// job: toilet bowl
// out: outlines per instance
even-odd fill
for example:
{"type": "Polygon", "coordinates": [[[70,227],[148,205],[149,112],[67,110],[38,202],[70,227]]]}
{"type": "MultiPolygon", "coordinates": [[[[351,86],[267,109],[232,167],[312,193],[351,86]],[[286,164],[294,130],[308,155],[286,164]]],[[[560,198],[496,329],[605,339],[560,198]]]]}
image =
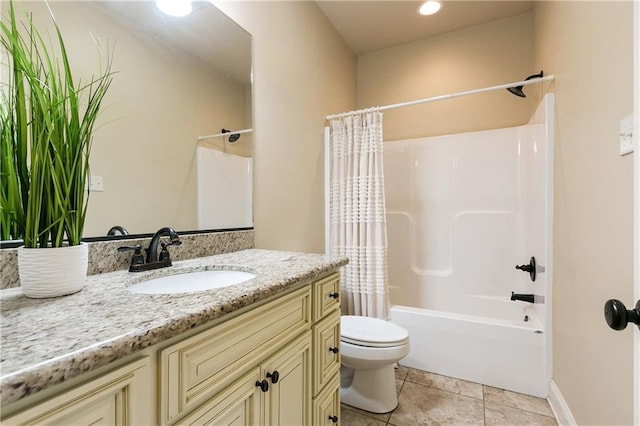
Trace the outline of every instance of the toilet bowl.
{"type": "Polygon", "coordinates": [[[376,413],[384,413],[389,412],[396,408],[398,402],[394,374],[395,363],[409,354],[409,336],[406,329],[386,321],[374,318],[358,316],[341,316],[341,342],[340,346],[341,360],[341,386],[340,393],[342,402],[357,408],[376,413]]]}

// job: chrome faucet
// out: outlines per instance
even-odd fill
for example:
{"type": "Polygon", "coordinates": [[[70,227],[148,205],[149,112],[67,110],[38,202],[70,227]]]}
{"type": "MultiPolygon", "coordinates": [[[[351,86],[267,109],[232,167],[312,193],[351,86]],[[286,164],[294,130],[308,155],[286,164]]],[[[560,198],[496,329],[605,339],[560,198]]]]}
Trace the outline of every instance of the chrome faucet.
{"type": "Polygon", "coordinates": [[[148,247],[146,250],[146,263],[149,264],[160,261],[168,261],[171,266],[169,255],[167,248],[169,246],[182,244],[175,230],[170,227],[163,227],[154,234],[148,247]],[[161,236],[169,236],[169,243],[160,242],[161,236]],[[162,248],[160,255],[160,260],[158,257],[158,245],[160,244],[162,248]]]}

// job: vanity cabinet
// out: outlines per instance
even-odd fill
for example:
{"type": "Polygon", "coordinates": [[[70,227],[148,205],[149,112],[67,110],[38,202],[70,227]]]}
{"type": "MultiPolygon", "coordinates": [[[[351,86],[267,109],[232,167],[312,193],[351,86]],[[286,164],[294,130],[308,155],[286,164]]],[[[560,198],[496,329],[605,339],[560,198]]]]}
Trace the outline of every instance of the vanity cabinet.
{"type": "Polygon", "coordinates": [[[149,393],[148,386],[150,378],[149,360],[145,357],[62,394],[45,401],[2,421],[2,425],[137,425],[152,424],[154,417],[151,400],[153,395],[149,393]]]}
{"type": "Polygon", "coordinates": [[[340,322],[338,273],[307,284],[258,306],[232,315],[230,319],[222,319],[209,326],[145,349],[134,360],[122,365],[126,360],[113,363],[115,369],[96,377],[98,373],[87,373],[86,378],[76,386],[58,393],[51,391],[52,396],[34,397],[25,409],[2,419],[3,424],[200,425],[319,425],[338,423],[339,415],[340,322]]]}
{"type": "MultiPolygon", "coordinates": [[[[183,415],[216,395],[250,369],[259,366],[267,357],[275,353],[290,341],[311,327],[311,291],[308,285],[302,288],[179,342],[160,351],[160,424],[172,424],[183,415]]],[[[266,373],[259,380],[267,380],[266,373]]]]}
{"type": "Polygon", "coordinates": [[[182,424],[294,425],[335,424],[339,419],[339,382],[340,304],[339,274],[333,274],[285,296],[160,351],[160,382],[162,425],[182,424]]]}

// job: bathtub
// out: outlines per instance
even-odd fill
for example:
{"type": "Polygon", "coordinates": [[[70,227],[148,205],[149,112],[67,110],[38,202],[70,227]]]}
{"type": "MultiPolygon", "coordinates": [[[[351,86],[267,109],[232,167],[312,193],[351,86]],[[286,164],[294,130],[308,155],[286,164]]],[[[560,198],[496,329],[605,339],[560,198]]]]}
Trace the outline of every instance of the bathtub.
{"type": "Polygon", "coordinates": [[[410,353],[400,364],[406,366],[540,397],[547,397],[552,371],[551,304],[552,293],[553,107],[553,94],[547,94],[529,123],[523,126],[452,135],[419,138],[385,143],[384,158],[388,246],[388,272],[391,321],[407,329],[410,337],[410,353]],[[535,281],[514,266],[528,263],[535,256],[538,274],[535,281]],[[536,304],[510,300],[511,292],[535,295],[536,304]]]}
{"type": "MultiPolygon", "coordinates": [[[[455,313],[397,305],[392,306],[390,313],[392,322],[407,329],[410,336],[410,354],[400,361],[400,365],[544,398],[548,396],[548,378],[540,372],[546,371],[545,341],[546,337],[535,311],[523,302],[504,301],[504,307],[490,318],[471,314],[455,313]]],[[[487,301],[478,298],[478,306],[487,301]]]]}

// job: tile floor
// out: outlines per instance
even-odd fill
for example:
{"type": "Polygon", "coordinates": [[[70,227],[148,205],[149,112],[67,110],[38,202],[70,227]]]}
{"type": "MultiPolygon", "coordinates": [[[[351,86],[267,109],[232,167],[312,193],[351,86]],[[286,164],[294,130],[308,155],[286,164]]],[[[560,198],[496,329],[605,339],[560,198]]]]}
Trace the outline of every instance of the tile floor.
{"type": "Polygon", "coordinates": [[[396,382],[399,394],[399,405],[392,413],[382,414],[369,413],[343,404],[341,408],[341,425],[346,426],[383,426],[387,425],[400,426],[435,425],[558,425],[546,400],[475,383],[465,381],[400,366],[396,371],[396,382]]]}

